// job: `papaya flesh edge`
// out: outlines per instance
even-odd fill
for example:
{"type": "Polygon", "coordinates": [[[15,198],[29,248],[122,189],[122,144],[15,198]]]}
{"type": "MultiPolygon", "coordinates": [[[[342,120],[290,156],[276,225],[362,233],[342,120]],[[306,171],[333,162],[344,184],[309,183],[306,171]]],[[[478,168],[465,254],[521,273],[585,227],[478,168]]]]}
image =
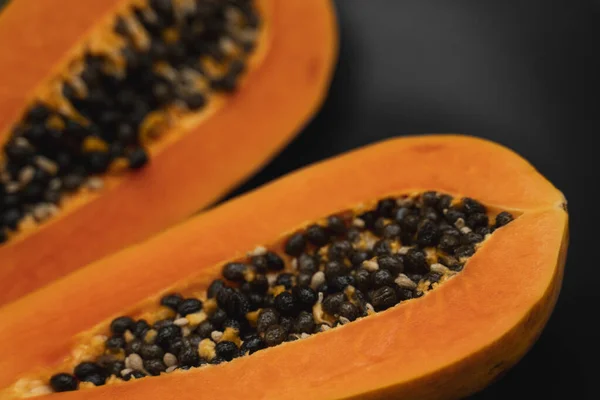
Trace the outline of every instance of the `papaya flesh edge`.
{"type": "MultiPolygon", "coordinates": [[[[56,217],[16,236],[0,246],[0,305],[12,301],[81,266],[148,237],[214,202],[263,165],[292,138],[316,111],[324,98],[337,56],[337,35],[334,11],[331,2],[318,0],[294,0],[288,1],[256,0],[265,24],[256,49],[250,59],[250,67],[237,91],[178,124],[174,131],[170,131],[150,150],[152,162],[141,170],[118,176],[105,176],[104,188],[96,193],[79,193],[64,204],[56,217]]],[[[105,15],[110,22],[115,9],[128,3],[122,0],[56,1],[22,0],[11,4],[0,15],[0,71],[5,78],[0,83],[0,142],[4,142],[10,126],[30,102],[32,95],[55,70],[60,68],[69,55],[105,15]],[[34,53],[36,63],[30,62],[34,53]]]]}
{"type": "MultiPolygon", "coordinates": [[[[289,342],[223,364],[119,384],[50,395],[59,399],[146,398],[266,398],[289,399],[372,398],[442,399],[461,398],[482,388],[519,360],[538,337],[550,315],[559,293],[568,243],[568,217],[564,196],[522,158],[502,146],[487,141],[459,135],[439,135],[388,140],[308,167],[207,212],[135,246],[98,261],[0,310],[0,320],[7,322],[0,333],[0,387],[7,388],[21,378],[55,370],[70,353],[75,343],[84,342],[99,330],[106,331],[112,318],[155,308],[161,295],[191,285],[204,288],[219,274],[222,262],[240,257],[259,244],[278,250],[284,237],[318,219],[369,201],[400,194],[430,190],[477,199],[490,208],[508,210],[520,217],[492,235],[459,275],[424,297],[408,301],[390,309],[300,341],[289,342]]],[[[8,388],[0,398],[13,398],[8,388]]]]}

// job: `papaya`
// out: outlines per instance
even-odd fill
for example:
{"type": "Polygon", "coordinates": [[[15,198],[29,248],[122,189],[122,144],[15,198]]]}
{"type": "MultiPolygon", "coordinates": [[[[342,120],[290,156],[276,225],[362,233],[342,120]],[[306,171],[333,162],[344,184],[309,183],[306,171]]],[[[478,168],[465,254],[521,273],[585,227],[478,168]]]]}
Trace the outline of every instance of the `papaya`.
{"type": "Polygon", "coordinates": [[[337,30],[332,5],[329,1],[214,0],[22,0],[10,3],[0,14],[0,143],[0,255],[0,304],[6,303],[96,259],[141,240],[215,202],[282,148],[317,110],[326,93],[337,52],[337,30]]]}
{"type": "Polygon", "coordinates": [[[457,399],[479,390],[516,363],[534,342],[548,320],[559,293],[568,243],[568,215],[564,196],[526,161],[508,149],[484,140],[454,134],[391,139],[305,168],[219,206],[140,243],[104,258],[0,309],[0,319],[4,325],[0,333],[0,398],[13,399],[37,395],[60,399],[148,398],[266,398],[289,399],[372,398],[457,399]]]}

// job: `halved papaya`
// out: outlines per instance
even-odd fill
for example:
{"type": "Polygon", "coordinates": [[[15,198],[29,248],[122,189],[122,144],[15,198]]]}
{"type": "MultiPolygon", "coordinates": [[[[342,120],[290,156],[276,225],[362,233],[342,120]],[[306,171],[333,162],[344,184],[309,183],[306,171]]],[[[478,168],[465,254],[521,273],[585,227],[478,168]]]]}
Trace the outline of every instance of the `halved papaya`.
{"type": "Polygon", "coordinates": [[[62,0],[52,1],[22,0],[11,3],[0,15],[0,142],[4,143],[0,161],[0,305],[104,255],[141,240],[215,201],[263,164],[293,136],[320,105],[326,91],[337,53],[335,16],[330,1],[310,0],[273,1],[263,0],[206,1],[202,0],[62,0]]]}
{"type": "Polygon", "coordinates": [[[57,398],[275,398],[279,399],[378,398],[459,398],[482,388],[521,358],[539,335],[552,310],[560,289],[567,247],[568,221],[564,196],[523,159],[507,149],[483,140],[456,135],[405,138],[386,141],[306,168],[220,206],[139,244],[96,262],[0,310],[0,320],[6,324],[0,333],[0,383],[2,399],[46,394],[57,398]]]}

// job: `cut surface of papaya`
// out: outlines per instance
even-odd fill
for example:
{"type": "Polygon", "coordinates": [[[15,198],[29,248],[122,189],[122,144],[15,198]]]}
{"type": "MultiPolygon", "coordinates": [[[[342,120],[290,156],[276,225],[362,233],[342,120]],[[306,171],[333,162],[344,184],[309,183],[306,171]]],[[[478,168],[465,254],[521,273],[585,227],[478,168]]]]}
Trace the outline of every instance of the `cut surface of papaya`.
{"type": "Polygon", "coordinates": [[[75,1],[25,0],[12,2],[0,13],[0,140],[3,144],[0,158],[0,272],[0,304],[8,302],[102,256],[143,239],[209,205],[266,162],[271,156],[287,143],[321,104],[330,79],[337,52],[337,36],[334,12],[330,1],[310,0],[275,1],[271,0],[103,0],[75,1]]]}
{"type": "Polygon", "coordinates": [[[371,398],[461,398],[484,387],[519,360],[538,337],[552,311],[560,289],[568,239],[568,218],[564,196],[523,159],[505,148],[483,140],[454,135],[392,139],[310,166],[207,212],[146,241],[91,264],[1,309],[0,320],[9,322],[0,333],[0,388],[0,397],[10,399],[41,395],[50,398],[266,398],[290,399],[371,398]]]}

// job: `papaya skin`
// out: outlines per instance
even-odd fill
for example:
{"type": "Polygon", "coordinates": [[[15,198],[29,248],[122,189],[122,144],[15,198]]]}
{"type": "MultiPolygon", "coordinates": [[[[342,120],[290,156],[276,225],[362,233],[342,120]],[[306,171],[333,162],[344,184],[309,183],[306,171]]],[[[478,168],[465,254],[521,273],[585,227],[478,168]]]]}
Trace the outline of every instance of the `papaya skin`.
{"type": "MultiPolygon", "coordinates": [[[[223,261],[240,257],[259,243],[277,249],[288,234],[324,216],[391,195],[428,190],[475,198],[490,207],[512,211],[520,217],[495,233],[470,260],[461,274],[425,296],[338,328],[298,341],[290,342],[224,364],[125,383],[51,395],[57,398],[197,398],[200,394],[210,398],[271,398],[286,399],[371,398],[458,399],[482,388],[519,360],[539,335],[549,317],[560,290],[568,240],[568,221],[564,197],[523,159],[507,149],[487,141],[461,136],[429,136],[390,140],[308,167],[194,218],[147,241],[96,262],[0,310],[0,320],[11,322],[0,333],[0,351],[5,355],[0,361],[0,387],[8,387],[20,378],[40,376],[57,370],[74,345],[108,328],[111,318],[154,308],[162,294],[189,286],[204,287],[219,273],[223,261]]],[[[12,398],[8,388],[3,398],[12,398]]]]}
{"type": "MultiPolygon", "coordinates": [[[[318,108],[324,98],[337,53],[337,36],[334,12],[330,2],[317,0],[276,2],[272,0],[258,0],[258,4],[265,18],[264,32],[239,90],[232,95],[215,101],[206,111],[182,121],[174,131],[167,132],[157,145],[150,148],[151,162],[143,170],[121,176],[106,176],[104,189],[97,193],[81,193],[63,203],[59,215],[45,223],[19,233],[0,247],[4,267],[0,271],[0,304],[9,302],[87,263],[146,238],[215,201],[264,164],[287,143],[318,108]]],[[[47,66],[61,66],[102,14],[109,23],[115,9],[127,3],[114,0],[73,1],[23,0],[11,4],[0,16],[0,76],[5,77],[0,84],[0,140],[5,141],[11,125],[29,102],[32,94],[53,72],[47,66]],[[36,54],[36,63],[30,63],[30,54],[36,54]],[[56,9],[69,10],[58,15],[56,9]],[[35,31],[27,32],[33,26],[35,31]]]]}

